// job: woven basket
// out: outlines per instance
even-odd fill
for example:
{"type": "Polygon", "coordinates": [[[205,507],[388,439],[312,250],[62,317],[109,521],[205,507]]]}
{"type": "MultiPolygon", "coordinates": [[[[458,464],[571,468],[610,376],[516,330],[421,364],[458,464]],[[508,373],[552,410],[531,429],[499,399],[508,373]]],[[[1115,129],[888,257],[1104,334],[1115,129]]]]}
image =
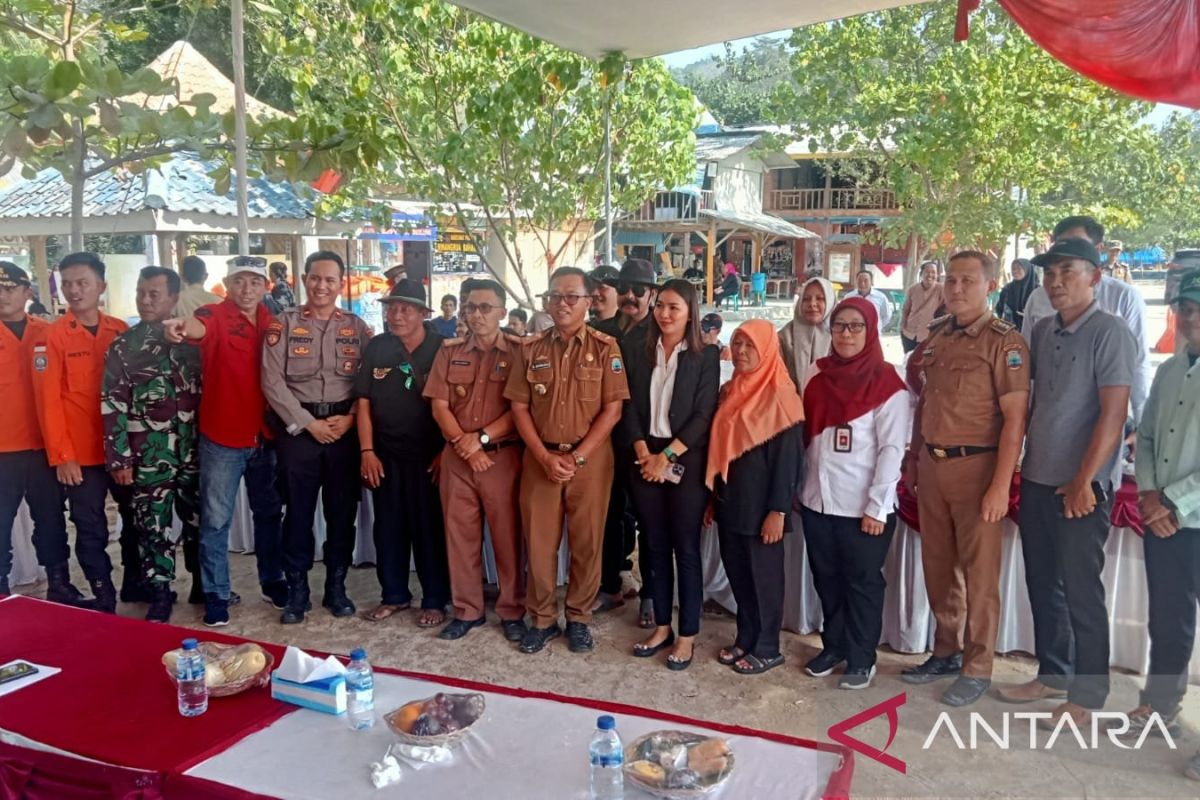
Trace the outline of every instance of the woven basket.
{"type": "MultiPolygon", "coordinates": [[[[483,713],[471,724],[452,732],[433,736],[419,736],[403,731],[395,723],[395,718],[403,708],[411,703],[406,704],[383,716],[383,718],[399,743],[419,747],[443,747],[449,749],[453,749],[457,747],[465,740],[479,720],[483,718],[483,713]]],[[[410,702],[417,703],[424,703],[434,698],[430,697],[410,702]]]]}
{"type": "MultiPolygon", "coordinates": [[[[256,674],[208,688],[208,697],[215,698],[232,696],[254,688],[267,686],[270,681],[270,676],[274,663],[274,657],[270,652],[263,650],[266,659],[265,666],[256,674]]],[[[200,642],[197,648],[203,653],[207,664],[227,651],[240,646],[207,642],[200,642]]],[[[171,669],[164,667],[170,680],[177,685],[177,679],[175,674],[171,669]]]]}
{"type": "Polygon", "coordinates": [[[694,744],[710,738],[699,734],[675,730],[663,730],[649,733],[637,738],[625,748],[624,759],[626,767],[623,771],[626,787],[632,786],[654,796],[671,800],[684,800],[703,797],[715,791],[724,784],[732,773],[735,759],[732,752],[727,757],[728,766],[721,775],[707,783],[693,788],[681,789],[668,788],[660,785],[649,783],[627,768],[629,764],[642,758],[643,745],[654,736],[664,739],[674,744],[694,744]]]}

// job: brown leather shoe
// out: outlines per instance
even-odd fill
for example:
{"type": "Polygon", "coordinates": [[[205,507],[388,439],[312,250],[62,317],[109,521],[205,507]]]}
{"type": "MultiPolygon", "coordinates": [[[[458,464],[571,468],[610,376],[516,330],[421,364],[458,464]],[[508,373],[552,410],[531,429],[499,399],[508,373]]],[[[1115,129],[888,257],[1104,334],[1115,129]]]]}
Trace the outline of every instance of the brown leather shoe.
{"type": "Polygon", "coordinates": [[[1084,732],[1090,730],[1092,722],[1092,712],[1088,709],[1071,702],[1065,702],[1053,710],[1050,718],[1038,718],[1037,723],[1040,729],[1052,731],[1058,726],[1063,716],[1070,716],[1078,730],[1086,736],[1084,732]]]}
{"type": "Polygon", "coordinates": [[[1067,694],[1066,690],[1053,688],[1043,683],[1037,678],[1026,683],[998,688],[996,694],[997,699],[1009,703],[1027,703],[1045,699],[1054,699],[1065,698],[1067,694]]]}

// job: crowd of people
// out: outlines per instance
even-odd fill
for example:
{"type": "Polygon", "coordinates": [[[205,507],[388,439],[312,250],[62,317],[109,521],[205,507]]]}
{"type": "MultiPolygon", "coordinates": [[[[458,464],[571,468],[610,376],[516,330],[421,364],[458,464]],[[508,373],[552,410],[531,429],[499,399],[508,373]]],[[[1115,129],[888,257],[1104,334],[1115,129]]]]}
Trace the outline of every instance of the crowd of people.
{"type": "Polygon", "coordinates": [[[494,606],[505,636],[524,653],[536,653],[564,634],[570,652],[592,651],[592,616],[625,604],[622,575],[638,552],[644,637],[631,653],[682,671],[693,662],[703,600],[701,531],[715,521],[722,563],[737,603],[736,637],[715,658],[741,675],[759,674],[781,665],[785,537],[802,532],[824,618],[821,650],[803,669],[849,690],[871,686],[882,623],[884,564],[896,527],[899,486],[917,494],[926,587],[937,623],[933,654],[901,676],[914,685],[954,677],[940,701],[964,707],[989,691],[999,616],[1000,530],[1015,472],[1020,471],[1020,525],[1039,667],[1035,680],[997,691],[1009,703],[1061,698],[1050,726],[1065,714],[1082,727],[1108,699],[1109,640],[1102,573],[1109,515],[1125,449],[1134,446],[1150,595],[1151,671],[1131,735],[1155,713],[1175,726],[1193,644],[1200,561],[1200,270],[1185,275],[1173,306],[1185,352],[1166,361],[1151,385],[1141,296],[1101,271],[1103,231],[1090,217],[1064,220],[1045,253],[1013,265],[1013,281],[991,308],[1000,275],[992,256],[968,249],[922,269],[904,307],[905,369],[886,362],[881,345],[882,309],[866,273],[840,302],[828,280],[813,277],[800,286],[793,319],[778,331],[764,319],[743,322],[723,347],[720,315],[703,315],[695,283],[677,278],[660,285],[650,262],[553,271],[543,305],[550,328],[533,336],[494,279],[468,279],[435,321],[424,285],[400,276],[384,298],[386,330],[376,336],[360,318],[338,307],[347,272],[336,252],[314,252],[303,263],[304,303],[272,313],[264,302],[273,281],[262,258],[231,259],[223,299],[188,308],[204,275],[147,266],[136,284],[139,322],[131,328],[101,311],[106,265],[92,253],[71,253],[57,267],[68,310],[53,325],[27,314],[30,278],[15,265],[0,262],[0,377],[14,406],[0,439],[0,576],[10,569],[12,521],[22,500],[28,502],[49,599],[112,613],[118,601],[148,603],[147,620],[169,620],[178,541],[207,626],[224,626],[238,601],[229,577],[229,530],[243,481],[253,518],[259,590],[290,625],[309,614],[318,503],[325,522],[323,607],[338,618],[359,612],[345,589],[363,488],[373,496],[379,601],[362,615],[378,624],[413,605],[410,562],[421,590],[417,624],[455,641],[486,622],[481,554],[485,521],[493,544],[499,593],[494,606]],[[121,590],[113,584],[105,506],[110,495],[120,512],[121,590]],[[93,596],[71,585],[64,500],[76,530],[75,553],[93,596]],[[569,543],[569,573],[560,629],[557,568],[564,533],[569,543]]]}

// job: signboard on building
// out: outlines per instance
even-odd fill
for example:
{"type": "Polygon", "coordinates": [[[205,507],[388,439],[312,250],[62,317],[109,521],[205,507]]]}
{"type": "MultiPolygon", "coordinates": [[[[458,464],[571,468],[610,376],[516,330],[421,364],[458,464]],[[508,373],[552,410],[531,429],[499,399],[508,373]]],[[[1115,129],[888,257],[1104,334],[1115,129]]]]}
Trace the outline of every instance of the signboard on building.
{"type": "Polygon", "coordinates": [[[467,255],[479,255],[474,242],[466,232],[460,229],[442,228],[437,230],[437,239],[435,245],[436,253],[459,253],[467,255]]]}
{"type": "Polygon", "coordinates": [[[422,214],[399,212],[392,212],[392,226],[382,231],[376,230],[373,225],[368,224],[363,227],[357,238],[367,240],[433,242],[438,240],[438,227],[434,225],[422,214]]]}

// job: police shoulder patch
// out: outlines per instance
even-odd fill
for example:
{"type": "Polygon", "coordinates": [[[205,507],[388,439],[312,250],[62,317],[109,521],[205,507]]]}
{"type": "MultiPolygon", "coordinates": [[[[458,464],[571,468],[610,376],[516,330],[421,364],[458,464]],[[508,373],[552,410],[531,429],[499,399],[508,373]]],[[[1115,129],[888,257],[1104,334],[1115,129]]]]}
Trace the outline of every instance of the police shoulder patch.
{"type": "Polygon", "coordinates": [[[586,329],[591,336],[606,344],[612,344],[617,343],[617,339],[613,336],[612,336],[589,326],[586,329]]]}
{"type": "Polygon", "coordinates": [[[466,343],[466,338],[451,338],[443,340],[441,347],[446,348],[455,346],[466,343]]]}
{"type": "Polygon", "coordinates": [[[944,325],[953,319],[953,315],[948,314],[937,318],[928,324],[928,329],[932,331],[944,325]]]}

